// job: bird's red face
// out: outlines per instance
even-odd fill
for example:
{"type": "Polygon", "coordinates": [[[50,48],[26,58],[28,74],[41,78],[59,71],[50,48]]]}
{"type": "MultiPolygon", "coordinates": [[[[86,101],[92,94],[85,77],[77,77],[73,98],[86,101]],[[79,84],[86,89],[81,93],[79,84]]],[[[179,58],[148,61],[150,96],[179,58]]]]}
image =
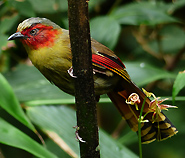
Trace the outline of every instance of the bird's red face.
{"type": "Polygon", "coordinates": [[[31,49],[35,49],[36,50],[40,48],[46,47],[50,47],[54,45],[55,39],[55,38],[58,34],[58,30],[57,29],[53,29],[53,26],[48,26],[38,23],[40,24],[33,24],[32,26],[25,28],[22,30],[21,31],[17,30],[17,32],[11,36],[10,35],[9,40],[13,40],[17,38],[19,38],[23,44],[27,46],[31,49]]]}

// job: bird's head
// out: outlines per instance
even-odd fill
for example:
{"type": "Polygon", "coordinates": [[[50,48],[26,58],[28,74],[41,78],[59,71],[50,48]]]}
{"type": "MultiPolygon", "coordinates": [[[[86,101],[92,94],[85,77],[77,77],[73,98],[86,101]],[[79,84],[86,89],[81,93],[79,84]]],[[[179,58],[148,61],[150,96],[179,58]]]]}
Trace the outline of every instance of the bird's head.
{"type": "Polygon", "coordinates": [[[47,47],[54,45],[55,38],[60,32],[61,34],[62,29],[57,25],[51,21],[45,18],[41,18],[38,17],[34,18],[30,18],[25,20],[21,23],[18,25],[17,32],[11,35],[8,39],[9,40],[20,39],[24,46],[30,48],[28,49],[33,49],[35,50],[40,48],[47,47]]]}

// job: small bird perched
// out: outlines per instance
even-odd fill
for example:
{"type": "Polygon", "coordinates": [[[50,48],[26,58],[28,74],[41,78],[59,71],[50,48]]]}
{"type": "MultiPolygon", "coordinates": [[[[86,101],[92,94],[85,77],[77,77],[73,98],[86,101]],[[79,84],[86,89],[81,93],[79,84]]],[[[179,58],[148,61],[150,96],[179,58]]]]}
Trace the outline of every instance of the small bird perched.
{"type": "MultiPolygon", "coordinates": [[[[144,120],[141,124],[141,138],[143,143],[149,143],[155,140],[163,140],[168,138],[177,133],[177,130],[169,120],[162,112],[159,104],[163,101],[151,101],[131,80],[124,65],[118,57],[110,49],[93,39],[91,40],[92,52],[92,60],[94,76],[94,84],[96,97],[106,93],[115,105],[132,130],[138,132],[138,120],[143,102],[145,103],[143,112],[144,120]]],[[[17,32],[10,36],[8,40],[20,39],[24,46],[32,63],[49,81],[68,94],[74,95],[74,83],[75,77],[71,74],[72,70],[72,56],[70,44],[69,31],[62,28],[46,18],[40,18],[29,18],[20,23],[17,29],[17,32]]]]}

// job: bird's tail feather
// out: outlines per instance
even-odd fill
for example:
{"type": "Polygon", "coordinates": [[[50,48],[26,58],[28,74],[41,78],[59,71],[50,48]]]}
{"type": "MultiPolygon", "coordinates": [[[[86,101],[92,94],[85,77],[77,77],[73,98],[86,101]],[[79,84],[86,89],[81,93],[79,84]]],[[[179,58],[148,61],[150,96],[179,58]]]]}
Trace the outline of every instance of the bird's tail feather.
{"type": "Polygon", "coordinates": [[[126,84],[125,85],[123,80],[123,84],[124,90],[122,91],[113,91],[108,93],[109,98],[110,98],[120,112],[123,117],[127,122],[132,130],[137,132],[138,130],[138,121],[140,113],[141,108],[145,98],[146,98],[142,116],[144,116],[144,120],[147,120],[141,123],[141,137],[142,143],[149,143],[155,140],[156,140],[160,141],[168,138],[172,136],[178,132],[177,130],[167,117],[161,112],[156,113],[151,111],[149,108],[150,104],[150,99],[146,97],[146,96],[132,81],[128,87],[128,83],[126,84]],[[129,103],[128,104],[128,99],[131,94],[133,94],[133,93],[137,94],[139,97],[140,102],[137,103],[137,108],[136,106],[129,103]]]}

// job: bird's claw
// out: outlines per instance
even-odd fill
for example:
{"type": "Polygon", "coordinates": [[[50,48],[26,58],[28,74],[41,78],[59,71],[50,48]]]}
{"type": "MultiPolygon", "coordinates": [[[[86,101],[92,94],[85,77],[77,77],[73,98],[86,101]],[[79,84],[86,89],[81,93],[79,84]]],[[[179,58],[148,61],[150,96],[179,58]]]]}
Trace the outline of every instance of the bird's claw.
{"type": "Polygon", "coordinates": [[[71,77],[76,78],[78,77],[74,75],[73,71],[73,67],[69,67],[71,68],[67,70],[68,73],[71,77]]]}

